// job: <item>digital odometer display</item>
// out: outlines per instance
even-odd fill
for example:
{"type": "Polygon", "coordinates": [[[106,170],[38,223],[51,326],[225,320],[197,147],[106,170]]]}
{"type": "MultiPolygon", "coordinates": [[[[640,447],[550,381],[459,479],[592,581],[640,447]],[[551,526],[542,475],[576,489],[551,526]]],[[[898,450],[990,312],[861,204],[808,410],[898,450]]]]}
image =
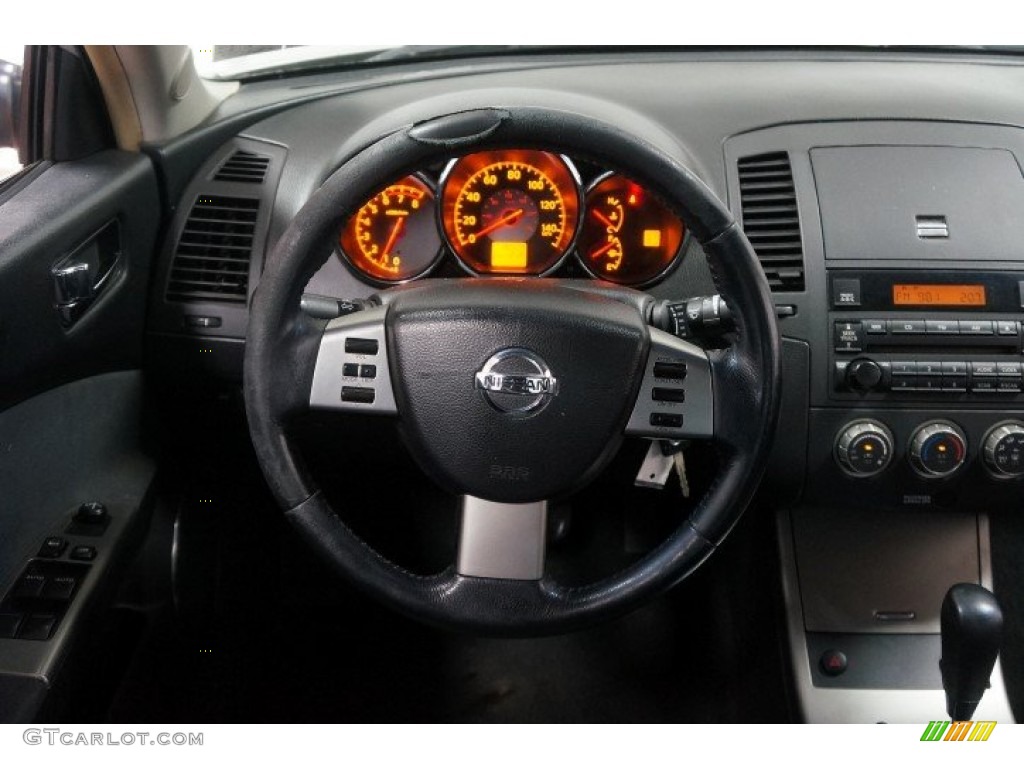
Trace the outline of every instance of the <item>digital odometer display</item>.
{"type": "Polygon", "coordinates": [[[976,284],[894,284],[892,288],[893,304],[897,306],[943,306],[960,307],[964,306],[981,307],[986,306],[986,291],[984,285],[976,284]]]}

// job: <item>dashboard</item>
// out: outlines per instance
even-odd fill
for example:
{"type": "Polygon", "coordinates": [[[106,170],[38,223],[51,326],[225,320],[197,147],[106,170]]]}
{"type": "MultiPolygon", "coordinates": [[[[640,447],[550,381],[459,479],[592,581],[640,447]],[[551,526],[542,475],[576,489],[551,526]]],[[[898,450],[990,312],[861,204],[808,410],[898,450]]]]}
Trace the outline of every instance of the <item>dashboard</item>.
{"type": "MultiPolygon", "coordinates": [[[[156,151],[168,168],[189,168],[168,179],[169,196],[179,201],[153,283],[149,329],[151,357],[166,376],[240,378],[249,300],[258,286],[264,258],[326,177],[381,136],[425,118],[490,105],[525,105],[584,113],[643,138],[700,178],[732,210],[761,262],[774,300],[782,342],[782,419],[758,500],[778,515],[778,536],[794,677],[807,719],[925,721],[936,716],[939,605],[951,579],[993,583],[989,525],[1018,510],[1024,474],[1024,243],[1015,233],[1024,201],[1024,68],[1016,58],[971,55],[706,53],[557,56],[393,68],[386,74],[321,75],[247,85],[199,139],[156,151]],[[817,661],[838,649],[857,662],[838,674],[817,661]],[[229,172],[240,162],[261,167],[256,184],[229,172]]],[[[595,147],[570,157],[555,145],[468,156],[454,147],[447,162],[382,180],[357,211],[337,211],[335,227],[322,244],[322,267],[309,277],[304,297],[330,317],[397,283],[483,276],[498,279],[578,278],[618,283],[701,314],[722,304],[703,253],[678,216],[595,147]]],[[[990,719],[1008,719],[1004,705],[990,719]]]]}

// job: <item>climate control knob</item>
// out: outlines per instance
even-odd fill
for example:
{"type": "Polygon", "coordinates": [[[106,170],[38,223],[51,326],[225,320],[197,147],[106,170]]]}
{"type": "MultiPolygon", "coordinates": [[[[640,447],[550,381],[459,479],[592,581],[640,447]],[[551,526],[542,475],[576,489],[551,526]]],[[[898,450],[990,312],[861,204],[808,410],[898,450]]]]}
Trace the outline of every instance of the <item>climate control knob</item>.
{"type": "Polygon", "coordinates": [[[882,369],[878,363],[868,358],[859,358],[851,361],[847,367],[846,374],[847,383],[852,389],[865,390],[872,390],[881,383],[883,375],[882,369]]]}
{"type": "Polygon", "coordinates": [[[921,425],[914,433],[911,439],[909,451],[909,459],[912,467],[920,475],[927,478],[939,478],[946,477],[954,473],[964,464],[966,457],[966,439],[959,428],[949,422],[937,421],[921,425]]]}
{"type": "Polygon", "coordinates": [[[893,440],[890,431],[881,422],[865,419],[847,424],[838,434],[835,445],[835,457],[840,466],[848,473],[858,477],[868,477],[876,475],[885,470],[891,462],[893,454],[893,440]]]}
{"type": "Polygon", "coordinates": [[[1024,424],[1017,422],[1004,422],[993,427],[986,436],[983,445],[982,455],[987,469],[997,478],[1016,478],[1024,476],[1024,424]]]}

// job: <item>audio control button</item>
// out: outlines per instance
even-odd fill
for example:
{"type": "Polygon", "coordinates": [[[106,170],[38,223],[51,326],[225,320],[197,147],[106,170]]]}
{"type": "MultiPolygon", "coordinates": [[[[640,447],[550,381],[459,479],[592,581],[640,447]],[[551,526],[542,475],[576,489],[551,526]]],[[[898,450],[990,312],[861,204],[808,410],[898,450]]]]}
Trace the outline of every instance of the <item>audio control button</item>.
{"type": "Polygon", "coordinates": [[[916,384],[915,389],[919,391],[941,391],[943,384],[942,375],[933,374],[923,375],[919,373],[916,378],[916,384]]]}
{"type": "Polygon", "coordinates": [[[910,334],[922,334],[926,333],[926,324],[924,320],[889,320],[889,329],[890,333],[899,335],[910,334]]]}
{"type": "Polygon", "coordinates": [[[1003,336],[1016,336],[1018,333],[1018,325],[1016,321],[996,321],[997,334],[1003,336]]]}
{"type": "Polygon", "coordinates": [[[997,391],[997,380],[993,378],[994,379],[972,379],[970,383],[970,391],[974,393],[991,393],[997,391]]]}
{"type": "Polygon", "coordinates": [[[959,320],[960,335],[993,335],[994,330],[992,321],[976,320],[959,320]]]}
{"type": "Polygon", "coordinates": [[[941,363],[937,361],[918,361],[916,364],[916,368],[918,375],[927,374],[940,374],[942,371],[941,363]]]}
{"type": "Polygon", "coordinates": [[[1021,364],[1018,362],[997,362],[996,367],[997,373],[1000,379],[1005,378],[1014,378],[1019,379],[1021,375],[1021,364]]]}
{"type": "Polygon", "coordinates": [[[891,365],[893,375],[913,375],[917,373],[917,363],[913,361],[892,361],[891,365]]]}
{"type": "Polygon", "coordinates": [[[997,376],[997,364],[994,362],[983,361],[985,362],[977,362],[971,362],[971,372],[973,377],[993,377],[997,376]]]}
{"type": "Polygon", "coordinates": [[[955,320],[927,320],[926,325],[927,333],[937,335],[959,335],[959,330],[958,322],[955,320]]]}
{"type": "Polygon", "coordinates": [[[967,363],[963,361],[943,361],[941,368],[943,375],[951,375],[966,376],[967,372],[967,363]]]}
{"type": "Polygon", "coordinates": [[[858,352],[862,350],[864,338],[863,324],[859,321],[836,321],[834,325],[834,339],[836,351],[853,352],[858,352]]]}
{"type": "Polygon", "coordinates": [[[885,320],[863,320],[865,330],[868,335],[885,335],[887,332],[887,324],[885,320]]]}
{"type": "Polygon", "coordinates": [[[893,373],[891,377],[891,391],[911,391],[916,389],[916,375],[900,374],[893,373]]]}

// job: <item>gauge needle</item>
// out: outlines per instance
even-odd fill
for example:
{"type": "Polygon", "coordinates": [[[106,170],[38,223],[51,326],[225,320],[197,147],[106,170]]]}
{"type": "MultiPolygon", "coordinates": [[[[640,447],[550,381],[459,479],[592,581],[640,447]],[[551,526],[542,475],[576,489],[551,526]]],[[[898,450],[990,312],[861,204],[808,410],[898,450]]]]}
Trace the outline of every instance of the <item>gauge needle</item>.
{"type": "Polygon", "coordinates": [[[596,251],[590,254],[590,259],[597,259],[617,244],[617,241],[613,240],[608,242],[603,246],[596,251]]]}
{"type": "Polygon", "coordinates": [[[604,215],[600,211],[596,209],[591,209],[594,216],[612,230],[616,229],[615,228],[615,224],[604,215]]]}
{"type": "Polygon", "coordinates": [[[391,250],[395,244],[404,225],[405,218],[403,217],[397,219],[393,227],[383,250],[382,259],[387,257],[391,252],[391,250]]]}
{"type": "Polygon", "coordinates": [[[521,217],[524,212],[522,208],[509,212],[473,234],[478,238],[508,224],[511,224],[521,217]]]}

